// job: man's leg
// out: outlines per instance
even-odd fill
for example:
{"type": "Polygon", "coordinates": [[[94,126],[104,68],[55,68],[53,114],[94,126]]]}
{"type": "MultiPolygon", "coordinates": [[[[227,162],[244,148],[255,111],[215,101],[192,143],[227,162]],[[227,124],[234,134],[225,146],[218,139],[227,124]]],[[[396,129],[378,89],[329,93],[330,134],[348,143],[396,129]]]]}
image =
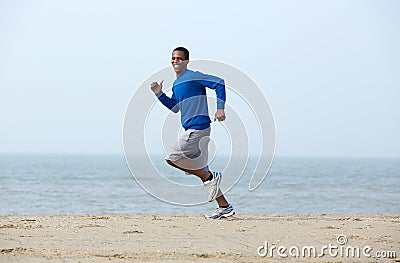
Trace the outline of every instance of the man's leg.
{"type": "Polygon", "coordinates": [[[183,171],[194,175],[198,177],[204,182],[208,180],[210,176],[212,176],[211,172],[202,169],[196,170],[191,170],[180,167],[175,164],[170,160],[166,160],[166,162],[170,165],[183,171]]]}
{"type": "MultiPolygon", "coordinates": [[[[209,180],[210,176],[212,176],[211,172],[203,169],[195,170],[190,170],[183,168],[180,167],[176,165],[170,160],[166,160],[166,162],[170,165],[183,171],[194,175],[198,177],[202,180],[203,183],[208,180],[209,180]]],[[[219,206],[222,207],[230,205],[220,190],[218,190],[218,192],[216,200],[219,206]]]]}
{"type": "Polygon", "coordinates": [[[217,202],[220,208],[221,207],[225,207],[229,206],[229,204],[225,197],[219,189],[218,195],[217,193],[217,198],[215,199],[217,202]]]}
{"type": "MultiPolygon", "coordinates": [[[[210,127],[206,130],[198,131],[191,131],[188,136],[182,136],[178,138],[178,142],[171,148],[168,158],[170,159],[171,153],[178,156],[183,154],[183,158],[188,157],[184,154],[195,156],[200,152],[204,161],[204,164],[196,165],[194,167],[201,167],[206,165],[208,157],[208,146],[210,131],[210,127]]],[[[194,169],[182,168],[185,167],[193,167],[192,165],[188,165],[184,163],[176,163],[166,158],[166,162],[170,165],[178,169],[187,173],[192,174],[200,178],[205,185],[209,188],[209,202],[215,198],[220,208],[226,208],[231,207],[219,188],[219,183],[221,176],[217,173],[218,179],[213,180],[215,175],[206,169],[194,169]],[[212,189],[216,189],[213,193],[212,189]],[[216,196],[215,191],[217,191],[216,196]]]]}

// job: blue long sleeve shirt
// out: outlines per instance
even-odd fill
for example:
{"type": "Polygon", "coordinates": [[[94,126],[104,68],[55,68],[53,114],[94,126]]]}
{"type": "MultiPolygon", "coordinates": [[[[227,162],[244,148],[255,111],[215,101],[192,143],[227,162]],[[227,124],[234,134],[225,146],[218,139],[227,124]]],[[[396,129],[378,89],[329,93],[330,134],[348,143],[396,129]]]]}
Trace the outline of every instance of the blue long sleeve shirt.
{"type": "Polygon", "coordinates": [[[206,92],[206,87],[215,90],[217,99],[217,109],[224,109],[226,98],[225,85],[224,80],[218,77],[191,70],[187,70],[173,82],[171,99],[162,92],[156,95],[161,103],[172,111],[176,113],[180,110],[181,116],[181,122],[184,129],[194,129],[201,130],[209,127],[211,122],[208,112],[208,108],[206,92]]]}

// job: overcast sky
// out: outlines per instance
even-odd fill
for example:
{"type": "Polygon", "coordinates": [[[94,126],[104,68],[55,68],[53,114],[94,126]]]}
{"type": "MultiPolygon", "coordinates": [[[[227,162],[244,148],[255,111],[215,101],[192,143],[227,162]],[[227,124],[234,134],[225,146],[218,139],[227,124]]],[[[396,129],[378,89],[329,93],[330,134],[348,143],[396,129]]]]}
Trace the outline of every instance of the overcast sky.
{"type": "Polygon", "coordinates": [[[268,99],[275,117],[277,134],[276,153],[283,156],[335,156],[400,157],[400,1],[156,1],[56,1],[0,0],[0,152],[122,153],[122,129],[125,110],[134,91],[150,75],[169,64],[171,49],[182,44],[190,49],[192,59],[208,59],[221,61],[239,68],[257,82],[268,99]]]}

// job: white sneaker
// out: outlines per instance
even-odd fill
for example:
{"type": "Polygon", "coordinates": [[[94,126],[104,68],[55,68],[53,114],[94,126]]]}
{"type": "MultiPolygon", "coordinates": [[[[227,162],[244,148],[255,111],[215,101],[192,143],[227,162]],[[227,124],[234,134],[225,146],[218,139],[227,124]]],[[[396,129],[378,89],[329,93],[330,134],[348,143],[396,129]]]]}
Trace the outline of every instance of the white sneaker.
{"type": "Polygon", "coordinates": [[[218,172],[212,172],[213,178],[210,180],[204,182],[204,184],[207,188],[209,193],[208,200],[210,202],[214,200],[217,196],[219,190],[222,173],[218,172]]]}
{"type": "Polygon", "coordinates": [[[207,218],[212,219],[217,219],[226,218],[234,215],[235,214],[235,210],[232,205],[227,206],[229,207],[224,208],[218,207],[214,212],[214,213],[209,216],[207,216],[207,218]]]}

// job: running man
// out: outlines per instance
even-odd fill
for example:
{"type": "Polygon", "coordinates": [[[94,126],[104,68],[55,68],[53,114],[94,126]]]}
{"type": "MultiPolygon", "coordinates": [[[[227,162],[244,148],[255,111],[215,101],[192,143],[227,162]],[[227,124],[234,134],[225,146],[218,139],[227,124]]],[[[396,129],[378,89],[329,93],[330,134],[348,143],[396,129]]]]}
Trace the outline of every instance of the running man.
{"type": "Polygon", "coordinates": [[[173,50],[172,55],[171,63],[177,77],[173,84],[171,97],[166,96],[162,91],[163,81],[150,83],[151,89],[162,104],[175,113],[180,111],[182,128],[186,131],[181,133],[177,141],[171,148],[168,153],[166,160],[168,164],[185,172],[199,177],[208,190],[209,194],[208,199],[209,202],[216,200],[219,206],[209,218],[216,219],[229,217],[235,214],[235,210],[228,202],[222,193],[219,188],[222,176],[221,172],[210,171],[207,165],[208,159],[208,146],[211,129],[210,125],[211,121],[208,112],[208,108],[206,92],[206,87],[216,90],[217,104],[217,110],[214,116],[214,121],[224,121],[226,118],[224,109],[226,97],[224,80],[218,77],[187,69],[189,61],[189,51],[183,47],[178,47],[173,50]]]}

